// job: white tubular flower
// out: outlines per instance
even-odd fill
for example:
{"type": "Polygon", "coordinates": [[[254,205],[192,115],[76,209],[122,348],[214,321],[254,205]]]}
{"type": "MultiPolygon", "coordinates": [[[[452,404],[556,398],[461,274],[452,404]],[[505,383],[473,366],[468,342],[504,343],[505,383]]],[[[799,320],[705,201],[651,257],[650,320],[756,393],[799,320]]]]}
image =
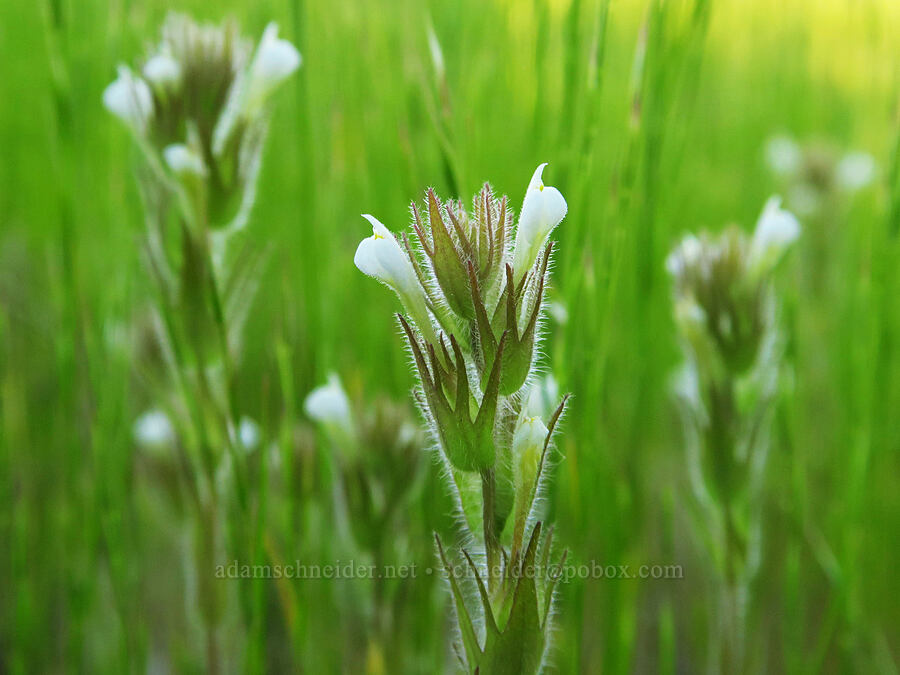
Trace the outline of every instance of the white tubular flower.
{"type": "Polygon", "coordinates": [[[767,201],[756,227],[751,243],[749,255],[749,267],[756,271],[761,271],[775,264],[789,245],[800,236],[800,226],[795,216],[787,210],[781,208],[781,197],[773,196],[767,201]]]}
{"type": "Polygon", "coordinates": [[[146,62],[142,70],[144,78],[158,90],[168,91],[175,89],[180,85],[182,73],[181,64],[168,54],[161,53],[153,56],[146,62]]]}
{"type": "Polygon", "coordinates": [[[149,87],[145,81],[136,75],[126,66],[119,65],[117,79],[107,86],[103,93],[103,103],[108,110],[122,120],[136,132],[143,133],[153,111],[153,97],[149,87]]]}
{"type": "Polygon", "coordinates": [[[360,242],[354,257],[354,263],[363,273],[380,281],[395,291],[426,340],[436,344],[437,340],[426,305],[424,291],[407,254],[401,247],[394,234],[372,215],[362,214],[373,226],[373,235],[360,242]]]}
{"type": "Polygon", "coordinates": [[[515,430],[513,440],[513,454],[516,464],[515,478],[517,491],[530,488],[536,476],[540,459],[548,432],[547,428],[540,417],[524,417],[515,430]]]}
{"type": "Polygon", "coordinates": [[[781,176],[789,176],[797,173],[801,165],[802,155],[800,148],[794,140],[787,136],[777,136],[770,139],[766,145],[765,152],[766,162],[774,174],[781,176]]]}
{"type": "Polygon", "coordinates": [[[352,418],[349,400],[341,384],[339,377],[334,373],[330,373],[328,377],[328,383],[312,390],[305,400],[304,409],[310,418],[330,428],[338,430],[344,433],[352,434],[352,418]]]}
{"type": "Polygon", "coordinates": [[[401,247],[395,236],[383,224],[370,214],[363,214],[363,217],[371,223],[374,233],[360,243],[354,257],[354,263],[360,271],[388,285],[403,299],[414,297],[422,293],[416,274],[406,253],[401,247]]]}
{"type": "Polygon", "coordinates": [[[133,428],[134,439],[139,445],[153,449],[172,444],[175,439],[174,429],[166,413],[157,409],[145,411],[135,422],[133,428]]]}
{"type": "Polygon", "coordinates": [[[843,188],[850,191],[858,190],[866,186],[873,181],[876,173],[876,166],[874,158],[869,154],[862,152],[854,152],[846,155],[840,160],[836,168],[836,176],[838,184],[843,188]]]}
{"type": "Polygon", "coordinates": [[[542,163],[535,171],[526,192],[516,232],[513,267],[518,279],[522,278],[532,267],[547,237],[565,216],[567,212],[567,203],[559,190],[554,187],[544,185],[542,181],[542,172],[547,163],[542,163]]]}
{"type": "Polygon", "coordinates": [[[172,144],[163,149],[163,156],[166,163],[175,174],[181,176],[189,176],[202,177],[206,175],[207,169],[202,157],[195,151],[186,145],[182,144],[172,144]]]}
{"type": "Polygon", "coordinates": [[[302,60],[300,53],[289,41],[278,38],[278,26],[273,22],[266,27],[255,55],[249,67],[247,96],[246,100],[247,110],[251,113],[259,108],[273,91],[288,77],[301,66],[302,60]]]}

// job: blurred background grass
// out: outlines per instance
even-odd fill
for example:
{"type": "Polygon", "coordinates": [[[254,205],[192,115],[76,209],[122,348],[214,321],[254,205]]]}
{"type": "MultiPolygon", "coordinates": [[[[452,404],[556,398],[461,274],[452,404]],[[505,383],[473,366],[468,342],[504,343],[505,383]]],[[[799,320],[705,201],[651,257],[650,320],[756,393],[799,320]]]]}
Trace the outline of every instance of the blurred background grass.
{"type": "MultiPolygon", "coordinates": [[[[840,204],[827,234],[823,287],[813,291],[808,279],[822,259],[806,255],[814,221],[781,276],[791,375],[779,402],[764,506],[769,543],[753,599],[761,606],[757,640],[770,672],[895,672],[900,650],[898,561],[900,444],[896,413],[900,404],[897,137],[900,54],[900,5],[888,1],[578,0],[247,2],[185,0],[177,8],[212,21],[232,15],[253,35],[274,19],[304,55],[303,69],[278,97],[256,205],[247,235],[272,251],[248,327],[239,376],[240,407],[272,438],[301,408],[302,397],[335,369],[356,396],[384,393],[404,402],[413,381],[391,316],[397,301],[353,268],[352,253],[368,228],[358,213],[372,212],[397,231],[408,223],[407,205],[428,186],[465,200],[487,179],[518,206],[535,165],[550,161],[545,179],[566,194],[570,213],[560,228],[554,299],[567,307],[569,322],[550,324],[545,363],[574,398],[559,444],[563,456],[550,505],[560,539],[574,561],[596,559],[606,564],[682,564],[684,581],[574,581],[562,587],[554,665],[561,672],[696,672],[702,668],[707,619],[701,602],[710,568],[691,533],[682,437],[668,390],[668,376],[679,360],[662,260],[681,232],[735,223],[752,227],[765,199],[778,187],[762,160],[765,140],[777,132],[870,152],[880,165],[876,184],[840,204]],[[432,25],[446,64],[446,85],[436,76],[426,36],[432,25]],[[279,347],[292,366],[290,387],[279,387],[279,347]]],[[[166,634],[167,665],[185,671],[202,667],[202,651],[180,630],[191,593],[171,563],[177,543],[163,496],[146,494],[136,473],[132,423],[154,400],[133,369],[133,344],[152,294],[136,245],[143,228],[131,139],[100,105],[118,61],[134,62],[155,37],[170,2],[15,1],[0,3],[0,448],[0,671],[120,671],[153,668],[158,634],[166,634]]],[[[299,593],[291,629],[274,599],[259,606],[243,640],[249,669],[305,667],[310,673],[348,669],[360,642],[345,617],[354,597],[325,585],[299,593]],[[291,630],[293,649],[276,653],[291,630]]],[[[444,599],[439,591],[418,598],[402,639],[420,646],[410,671],[431,672],[450,662],[444,599]]],[[[446,501],[431,475],[412,512],[417,531],[450,530],[446,501]]],[[[331,558],[328,531],[303,520],[285,558],[319,562],[331,558]]],[[[272,505],[272,523],[292,508],[289,500],[272,505]]]]}

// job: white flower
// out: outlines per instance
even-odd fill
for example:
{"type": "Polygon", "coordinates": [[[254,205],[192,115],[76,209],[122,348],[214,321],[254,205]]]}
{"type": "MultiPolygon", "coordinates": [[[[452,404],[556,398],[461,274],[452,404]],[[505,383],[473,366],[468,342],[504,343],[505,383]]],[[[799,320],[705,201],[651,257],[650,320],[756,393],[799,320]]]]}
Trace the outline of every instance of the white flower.
{"type": "Polygon", "coordinates": [[[142,71],[145,79],[158,89],[167,90],[176,88],[180,84],[182,73],[181,64],[169,55],[164,53],[160,53],[151,57],[145,64],[142,71]]]}
{"type": "Polygon", "coordinates": [[[665,263],[666,269],[671,276],[676,279],[680,277],[684,274],[686,269],[694,267],[697,265],[703,253],[703,245],[699,239],[693,234],[688,234],[683,238],[681,242],[668,256],[665,263]]]}
{"type": "Polygon", "coordinates": [[[246,103],[248,112],[252,114],[284,80],[300,67],[302,60],[300,53],[289,41],[278,38],[278,26],[273,22],[266,27],[249,69],[249,77],[246,103]]]}
{"type": "Polygon", "coordinates": [[[547,436],[548,430],[540,417],[535,416],[522,418],[513,434],[513,456],[516,461],[516,467],[515,478],[517,491],[530,487],[536,475],[540,459],[547,436]]]}
{"type": "Polygon", "coordinates": [[[173,172],[178,175],[190,175],[198,177],[202,177],[206,175],[207,171],[205,164],[201,156],[194,150],[183,144],[173,144],[164,148],[163,155],[166,163],[173,172]]]}
{"type": "Polygon", "coordinates": [[[173,444],[175,437],[174,429],[166,413],[157,409],[152,409],[142,414],[135,422],[133,428],[134,441],[143,446],[153,448],[173,444]]]}
{"type": "Polygon", "coordinates": [[[876,166],[874,158],[869,154],[862,152],[855,152],[845,155],[839,162],[836,169],[837,183],[846,190],[854,191],[862,188],[871,183],[875,176],[876,166]]]}
{"type": "Polygon", "coordinates": [[[395,236],[379,221],[371,215],[363,213],[363,217],[371,223],[374,233],[360,243],[354,257],[356,267],[365,274],[381,281],[393,289],[404,300],[421,296],[422,291],[415,272],[407,253],[402,249],[395,236]]]}
{"type": "Polygon", "coordinates": [[[774,173],[780,176],[787,176],[795,174],[799,170],[802,159],[802,154],[799,146],[794,140],[787,136],[777,136],[770,139],[766,144],[765,153],[767,164],[774,173]]]}
{"type": "Polygon", "coordinates": [[[752,269],[760,270],[774,264],[789,245],[799,237],[800,231],[800,226],[795,216],[787,210],[781,208],[781,197],[773,196],[767,202],[757,224],[751,243],[749,255],[749,264],[752,269]]]}
{"type": "Polygon", "coordinates": [[[201,177],[206,176],[206,167],[200,154],[187,146],[183,143],[174,143],[171,145],[167,145],[163,151],[163,157],[171,170],[179,176],[185,175],[201,177]]]}
{"type": "Polygon", "coordinates": [[[360,242],[354,257],[354,263],[361,272],[382,282],[395,291],[424,338],[436,345],[437,340],[425,300],[425,294],[407,253],[402,249],[397,239],[380,221],[368,214],[362,214],[372,225],[373,235],[360,242]]]}
{"type": "Polygon", "coordinates": [[[567,212],[567,203],[559,190],[554,187],[544,185],[542,181],[542,172],[547,163],[542,163],[535,171],[527,189],[518,223],[516,235],[513,267],[518,278],[524,276],[534,263],[547,237],[565,216],[567,212]]]}
{"type": "Polygon", "coordinates": [[[103,93],[103,104],[112,113],[121,119],[139,133],[143,133],[153,110],[153,97],[149,87],[145,81],[136,75],[127,66],[119,65],[117,79],[107,86],[103,93]]]}
{"type": "Polygon", "coordinates": [[[245,416],[240,419],[238,427],[238,437],[242,446],[246,450],[253,450],[259,445],[260,437],[260,430],[258,424],[251,418],[245,416]]]}
{"type": "Polygon", "coordinates": [[[307,397],[304,403],[304,408],[308,416],[312,419],[328,426],[347,431],[352,431],[352,420],[349,400],[342,386],[339,378],[334,372],[328,375],[328,383],[314,389],[307,397]]]}

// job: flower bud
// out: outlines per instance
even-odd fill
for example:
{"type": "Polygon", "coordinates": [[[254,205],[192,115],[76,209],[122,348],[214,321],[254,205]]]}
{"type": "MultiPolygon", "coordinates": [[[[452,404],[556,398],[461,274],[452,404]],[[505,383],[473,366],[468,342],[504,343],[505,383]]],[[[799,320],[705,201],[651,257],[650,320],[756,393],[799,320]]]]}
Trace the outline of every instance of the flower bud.
{"type": "Polygon", "coordinates": [[[514,432],[513,443],[513,455],[515,463],[515,489],[517,496],[521,493],[530,495],[536,478],[543,449],[549,431],[541,419],[537,416],[523,418],[514,432]]]}
{"type": "Polygon", "coordinates": [[[104,90],[103,97],[104,106],[112,113],[121,119],[137,133],[143,134],[153,111],[153,98],[149,87],[145,81],[136,75],[126,66],[119,65],[117,78],[104,90]]]}
{"type": "Polygon", "coordinates": [[[567,203],[557,188],[543,185],[542,172],[547,163],[542,163],[535,171],[527,189],[519,219],[516,234],[513,264],[517,280],[522,278],[533,266],[548,235],[561,221],[567,213],[567,203]]]}

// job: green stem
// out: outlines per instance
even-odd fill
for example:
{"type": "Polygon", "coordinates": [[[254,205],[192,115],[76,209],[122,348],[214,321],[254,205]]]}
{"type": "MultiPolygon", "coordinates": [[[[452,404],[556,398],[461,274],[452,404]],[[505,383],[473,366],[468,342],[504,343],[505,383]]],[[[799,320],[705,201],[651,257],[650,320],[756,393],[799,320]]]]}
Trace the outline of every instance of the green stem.
{"type": "Polygon", "coordinates": [[[496,528],[495,506],[496,490],[496,481],[493,468],[482,472],[483,524],[486,556],[488,569],[487,573],[489,590],[493,593],[497,587],[499,580],[500,545],[499,538],[496,528]]]}

